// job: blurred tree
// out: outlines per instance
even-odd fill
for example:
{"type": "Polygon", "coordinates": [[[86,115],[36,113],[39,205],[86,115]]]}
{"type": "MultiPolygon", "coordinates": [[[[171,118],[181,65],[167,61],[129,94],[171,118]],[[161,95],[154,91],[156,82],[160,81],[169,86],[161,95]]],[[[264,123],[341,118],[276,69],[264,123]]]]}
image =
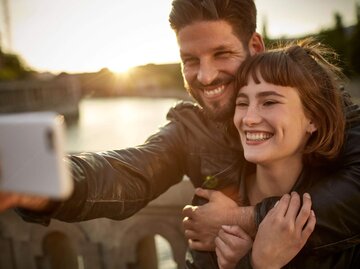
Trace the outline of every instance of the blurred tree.
{"type": "Polygon", "coordinates": [[[349,43],[350,43],[350,50],[349,48],[350,54],[350,62],[352,70],[358,74],[356,75],[360,75],[360,5],[358,4],[357,3],[356,8],[357,23],[354,28],[354,30],[349,43]]]}
{"type": "Polygon", "coordinates": [[[343,23],[342,16],[338,13],[334,13],[335,24],[332,29],[322,30],[318,35],[320,41],[332,47],[340,57],[340,63],[344,66],[341,66],[344,70],[345,73],[349,74],[350,70],[349,52],[348,45],[348,36],[345,31],[343,23]]]}
{"type": "Polygon", "coordinates": [[[267,26],[267,19],[265,15],[263,18],[263,19],[262,36],[264,41],[265,47],[269,47],[271,43],[271,41],[268,35],[267,26]]]}
{"type": "Polygon", "coordinates": [[[0,81],[13,80],[20,79],[24,78],[30,74],[32,72],[27,68],[26,68],[24,64],[20,58],[17,55],[13,54],[4,53],[0,46],[0,81]]]}
{"type": "Polygon", "coordinates": [[[334,28],[321,31],[318,35],[320,41],[331,46],[340,56],[340,62],[342,63],[342,67],[347,75],[351,77],[360,75],[360,5],[356,4],[356,12],[357,22],[354,26],[344,27],[341,15],[339,13],[335,13],[335,23],[334,28]]]}

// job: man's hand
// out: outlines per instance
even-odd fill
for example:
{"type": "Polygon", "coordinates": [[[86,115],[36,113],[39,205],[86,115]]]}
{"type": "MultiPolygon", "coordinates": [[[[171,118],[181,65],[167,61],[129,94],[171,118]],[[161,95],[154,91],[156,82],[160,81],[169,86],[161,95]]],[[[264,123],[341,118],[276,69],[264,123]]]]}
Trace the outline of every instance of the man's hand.
{"type": "Polygon", "coordinates": [[[0,192],[0,213],[8,209],[16,207],[19,207],[31,210],[40,211],[44,210],[48,207],[50,200],[48,199],[49,198],[26,195],[14,193],[0,192]]]}
{"type": "Polygon", "coordinates": [[[223,226],[215,240],[216,247],[215,252],[216,250],[218,264],[220,269],[233,269],[239,261],[242,258],[248,253],[251,248],[252,244],[252,240],[250,236],[243,231],[239,226],[235,225],[236,226],[223,226]]]}
{"type": "Polygon", "coordinates": [[[277,204],[270,210],[261,223],[253,244],[252,257],[253,268],[281,268],[292,260],[304,246],[315,227],[316,219],[314,213],[311,209],[311,199],[309,194],[304,194],[303,199],[303,204],[300,210],[300,198],[298,194],[294,192],[290,195],[287,194],[283,196],[277,204]]]}
{"type": "Polygon", "coordinates": [[[237,224],[235,211],[239,208],[235,202],[219,191],[209,190],[199,188],[194,192],[198,196],[207,199],[209,202],[201,206],[194,206],[188,205],[184,207],[183,212],[184,217],[183,224],[185,231],[185,235],[189,242],[189,246],[191,249],[205,251],[211,251],[215,250],[215,239],[222,225],[233,225],[237,224]]]}

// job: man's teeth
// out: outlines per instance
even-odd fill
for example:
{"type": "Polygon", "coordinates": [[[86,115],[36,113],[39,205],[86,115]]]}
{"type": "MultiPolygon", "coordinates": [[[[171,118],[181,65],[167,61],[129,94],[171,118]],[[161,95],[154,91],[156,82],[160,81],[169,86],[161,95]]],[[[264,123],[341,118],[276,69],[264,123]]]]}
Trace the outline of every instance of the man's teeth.
{"type": "Polygon", "coordinates": [[[204,90],[204,94],[209,97],[210,97],[221,94],[224,91],[225,87],[224,85],[221,86],[215,89],[211,90],[204,90]]]}
{"type": "Polygon", "coordinates": [[[272,137],[274,135],[270,133],[265,133],[261,132],[261,133],[246,132],[246,138],[247,140],[256,141],[263,141],[268,139],[272,137]]]}

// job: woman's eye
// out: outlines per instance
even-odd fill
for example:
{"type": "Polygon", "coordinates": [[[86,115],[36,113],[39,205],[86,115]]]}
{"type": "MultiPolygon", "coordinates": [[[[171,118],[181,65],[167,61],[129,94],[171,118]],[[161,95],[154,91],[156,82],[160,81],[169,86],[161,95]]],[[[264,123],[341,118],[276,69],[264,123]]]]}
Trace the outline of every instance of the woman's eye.
{"type": "Polygon", "coordinates": [[[248,106],[248,103],[243,101],[237,101],[236,104],[236,106],[243,107],[248,106]]]}
{"type": "Polygon", "coordinates": [[[269,106],[279,103],[277,101],[273,100],[268,100],[264,102],[263,105],[265,106],[269,106]]]}

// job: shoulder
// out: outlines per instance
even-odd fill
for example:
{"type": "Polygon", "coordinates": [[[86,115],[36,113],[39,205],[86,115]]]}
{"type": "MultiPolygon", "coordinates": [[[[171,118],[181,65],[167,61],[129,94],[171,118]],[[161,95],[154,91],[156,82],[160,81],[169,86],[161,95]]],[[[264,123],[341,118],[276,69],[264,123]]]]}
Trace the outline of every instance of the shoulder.
{"type": "Polygon", "coordinates": [[[170,109],[167,115],[167,119],[170,120],[174,120],[189,119],[204,118],[204,114],[202,108],[197,104],[193,102],[187,101],[179,101],[172,107],[170,109]]]}

